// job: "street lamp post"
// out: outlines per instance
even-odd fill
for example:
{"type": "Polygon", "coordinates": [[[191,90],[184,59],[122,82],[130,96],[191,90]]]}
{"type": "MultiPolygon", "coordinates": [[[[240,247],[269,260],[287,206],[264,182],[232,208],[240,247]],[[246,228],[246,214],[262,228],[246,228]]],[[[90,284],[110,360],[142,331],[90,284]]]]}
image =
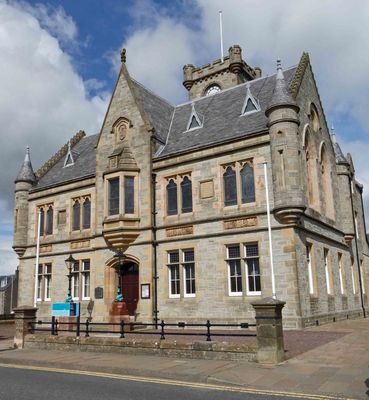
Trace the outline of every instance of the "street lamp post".
{"type": "Polygon", "coordinates": [[[68,291],[67,295],[66,302],[73,302],[73,298],[71,294],[71,287],[72,273],[72,269],[76,261],[73,257],[71,253],[68,258],[65,261],[68,271],[68,276],[67,274],[68,280],[68,291]]]}
{"type": "Polygon", "coordinates": [[[122,250],[118,249],[114,256],[114,257],[118,259],[118,282],[117,293],[115,298],[115,302],[119,302],[119,303],[123,302],[123,297],[121,285],[122,271],[123,267],[124,253],[123,254],[122,250]]]}

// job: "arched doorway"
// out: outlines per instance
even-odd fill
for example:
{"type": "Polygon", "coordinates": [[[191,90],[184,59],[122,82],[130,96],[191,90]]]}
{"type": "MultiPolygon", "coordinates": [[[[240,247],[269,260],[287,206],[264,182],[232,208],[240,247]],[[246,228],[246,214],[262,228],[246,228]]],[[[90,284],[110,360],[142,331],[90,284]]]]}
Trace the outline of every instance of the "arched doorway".
{"type": "Polygon", "coordinates": [[[134,316],[136,311],[139,298],[139,275],[138,266],[135,262],[129,261],[125,261],[121,267],[121,280],[120,284],[122,289],[123,299],[126,303],[129,315],[134,316]]]}

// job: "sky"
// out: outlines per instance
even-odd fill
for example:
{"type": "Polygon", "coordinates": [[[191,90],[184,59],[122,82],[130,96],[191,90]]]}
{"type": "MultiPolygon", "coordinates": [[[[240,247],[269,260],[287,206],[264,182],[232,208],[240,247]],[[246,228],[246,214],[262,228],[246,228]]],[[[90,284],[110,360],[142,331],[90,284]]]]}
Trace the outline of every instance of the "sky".
{"type": "Polygon", "coordinates": [[[369,36],[367,32],[369,21],[369,1],[356,0],[354,4],[345,0],[286,0],[277,2],[266,0],[54,0],[47,1],[0,0],[0,139],[0,275],[12,273],[17,265],[17,258],[11,247],[12,241],[14,194],[14,181],[23,160],[26,146],[30,145],[32,162],[35,170],[39,167],[80,129],[92,134],[99,132],[120,64],[120,48],[126,48],[128,70],[133,77],[175,105],[186,100],[186,91],[182,85],[182,66],[189,63],[199,66],[220,58],[219,24],[218,11],[222,9],[225,54],[230,45],[239,44],[243,50],[243,57],[250,66],[261,66],[264,75],[275,72],[276,58],[281,57],[283,65],[287,67],[298,64],[303,51],[308,51],[329,126],[334,123],[337,138],[345,154],[350,152],[353,156],[357,177],[364,186],[365,213],[369,216],[369,171],[367,157],[369,153],[369,125],[367,121],[369,106],[369,36]]]}

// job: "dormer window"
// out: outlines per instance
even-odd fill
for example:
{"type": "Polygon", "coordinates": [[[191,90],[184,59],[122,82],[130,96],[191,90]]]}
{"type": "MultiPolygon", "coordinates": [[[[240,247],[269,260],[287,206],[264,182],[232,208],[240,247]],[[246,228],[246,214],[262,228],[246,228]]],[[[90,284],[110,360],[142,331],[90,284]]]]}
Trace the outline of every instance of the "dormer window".
{"type": "Polygon", "coordinates": [[[69,140],[68,145],[68,151],[66,155],[64,163],[64,167],[68,167],[74,165],[74,160],[73,155],[71,149],[71,144],[69,140]]]}
{"type": "Polygon", "coordinates": [[[194,103],[191,104],[192,110],[191,108],[191,113],[187,126],[187,131],[195,129],[200,128],[203,126],[198,114],[197,113],[195,109],[194,103]]]}
{"type": "Polygon", "coordinates": [[[215,84],[211,85],[205,90],[205,95],[207,96],[215,94],[221,91],[221,89],[219,85],[215,84]]]}
{"type": "Polygon", "coordinates": [[[247,87],[246,97],[243,106],[241,115],[245,115],[260,111],[260,107],[259,103],[256,98],[252,95],[250,88],[250,84],[248,83],[247,82],[246,89],[247,87]]]}

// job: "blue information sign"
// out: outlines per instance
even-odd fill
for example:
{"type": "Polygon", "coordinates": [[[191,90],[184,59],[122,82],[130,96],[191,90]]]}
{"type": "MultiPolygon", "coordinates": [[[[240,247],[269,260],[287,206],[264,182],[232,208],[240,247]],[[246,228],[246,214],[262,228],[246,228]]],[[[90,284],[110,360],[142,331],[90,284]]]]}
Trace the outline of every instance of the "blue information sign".
{"type": "Polygon", "coordinates": [[[79,303],[65,302],[67,303],[53,303],[52,306],[52,316],[58,317],[65,316],[79,316],[80,307],[79,303]]]}

